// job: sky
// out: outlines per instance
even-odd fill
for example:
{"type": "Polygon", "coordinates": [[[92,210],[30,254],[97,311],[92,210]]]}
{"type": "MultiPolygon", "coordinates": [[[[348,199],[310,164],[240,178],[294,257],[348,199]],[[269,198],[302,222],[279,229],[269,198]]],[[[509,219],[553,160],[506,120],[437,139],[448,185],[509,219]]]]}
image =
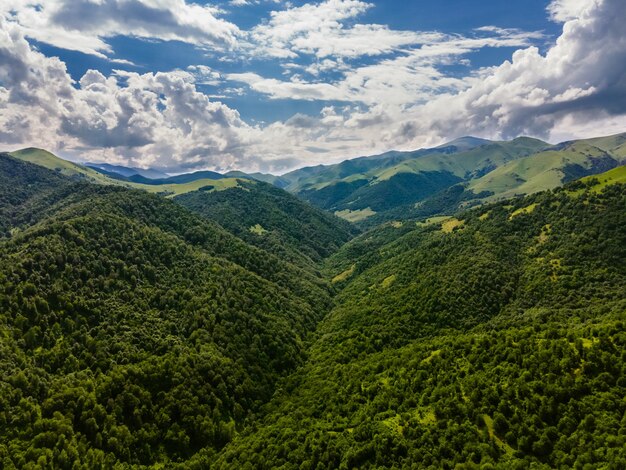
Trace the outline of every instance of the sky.
{"type": "Polygon", "coordinates": [[[172,173],[209,169],[282,173],[299,167],[332,163],[362,155],[435,146],[465,135],[502,140],[527,135],[553,142],[626,132],[626,2],[622,0],[334,0],[312,1],[260,0],[0,0],[0,151],[39,146],[68,159],[155,168],[172,173]]]}

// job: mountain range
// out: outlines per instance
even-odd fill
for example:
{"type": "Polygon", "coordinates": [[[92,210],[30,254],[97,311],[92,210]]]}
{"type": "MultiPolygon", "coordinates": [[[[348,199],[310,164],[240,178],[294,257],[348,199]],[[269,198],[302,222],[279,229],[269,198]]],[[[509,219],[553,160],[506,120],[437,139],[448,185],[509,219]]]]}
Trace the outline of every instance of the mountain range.
{"type": "Polygon", "coordinates": [[[0,155],[0,468],[282,468],[287,469],[462,468],[626,468],[626,331],[626,134],[554,145],[524,137],[501,143],[466,137],[437,148],[386,154],[297,170],[282,176],[203,172],[171,176],[111,166],[75,164],[35,148],[0,155]]]}
{"type": "Polygon", "coordinates": [[[337,164],[302,168],[280,176],[257,173],[251,174],[235,171],[222,174],[211,171],[202,171],[174,176],[168,176],[154,171],[99,164],[78,165],[58,159],[48,152],[32,149],[13,152],[16,157],[91,179],[175,195],[210,186],[224,188],[237,186],[236,180],[252,180],[266,182],[288,191],[318,207],[364,227],[369,227],[399,218],[420,218],[453,213],[460,208],[469,207],[510,197],[526,195],[557,187],[572,180],[606,171],[626,163],[626,133],[605,137],[565,142],[557,145],[551,145],[540,140],[522,137],[509,141],[498,142],[472,137],[463,137],[438,147],[410,152],[389,152],[384,154],[347,160],[337,164]]]}

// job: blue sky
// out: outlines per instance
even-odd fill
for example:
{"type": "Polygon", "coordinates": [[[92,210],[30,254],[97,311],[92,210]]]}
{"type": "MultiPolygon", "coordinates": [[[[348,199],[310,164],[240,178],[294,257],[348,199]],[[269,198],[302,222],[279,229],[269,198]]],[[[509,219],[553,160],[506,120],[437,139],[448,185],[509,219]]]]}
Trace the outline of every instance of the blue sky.
{"type": "MultiPolygon", "coordinates": [[[[470,35],[478,28],[489,25],[531,31],[540,31],[546,35],[545,40],[534,41],[537,46],[544,49],[558,36],[561,28],[546,15],[547,0],[529,0],[522,2],[454,0],[443,1],[425,0],[416,1],[394,0],[372,2],[372,7],[347,24],[380,24],[399,31],[438,31],[446,33],[470,35]]],[[[251,57],[240,58],[236,53],[210,52],[180,41],[157,42],[120,35],[107,39],[113,50],[110,56],[131,61],[134,65],[115,64],[106,59],[75,52],[41,43],[36,43],[42,52],[62,58],[73,78],[78,81],[87,70],[95,68],[108,75],[118,69],[141,73],[182,69],[195,65],[202,64],[225,73],[236,73],[242,71],[252,71],[266,77],[282,78],[284,70],[276,59],[255,59],[251,57]],[[223,62],[224,56],[234,62],[223,62]]],[[[315,102],[300,100],[266,100],[262,95],[251,90],[244,96],[223,96],[223,87],[211,86],[200,86],[203,92],[220,96],[223,102],[237,109],[245,120],[251,122],[270,122],[280,119],[287,119],[295,113],[317,114],[328,102],[315,102]]],[[[253,28],[269,18],[281,5],[270,1],[234,7],[230,2],[201,2],[195,3],[222,8],[221,16],[244,30],[253,28]]],[[[489,48],[485,47],[466,55],[474,68],[497,65],[510,58],[516,47],[489,48]]],[[[371,63],[371,59],[359,57],[354,64],[371,63]]],[[[291,5],[297,7],[307,4],[307,1],[292,1],[291,5]]],[[[467,68],[462,66],[458,73],[465,73],[467,68]]],[[[310,62],[305,56],[299,63],[310,62]]],[[[454,69],[449,67],[449,72],[454,73],[454,69]]]]}
{"type": "Polygon", "coordinates": [[[468,134],[497,139],[529,135],[553,141],[626,131],[623,111],[614,101],[624,90],[624,2],[620,0],[526,0],[522,2],[454,0],[384,1],[336,0],[306,1],[262,0],[207,1],[169,0],[49,0],[39,3],[22,0],[0,0],[0,110],[0,143],[9,148],[25,145],[45,147],[69,158],[154,167],[173,172],[195,169],[237,169],[281,172],[304,165],[323,163],[394,149],[410,149],[438,144],[468,134]]]}

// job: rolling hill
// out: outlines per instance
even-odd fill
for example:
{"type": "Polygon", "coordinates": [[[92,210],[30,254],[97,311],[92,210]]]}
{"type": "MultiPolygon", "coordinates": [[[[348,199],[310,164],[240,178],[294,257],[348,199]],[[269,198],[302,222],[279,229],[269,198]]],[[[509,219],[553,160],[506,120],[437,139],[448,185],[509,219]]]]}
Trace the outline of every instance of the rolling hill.
{"type": "Polygon", "coordinates": [[[100,169],[99,171],[63,160],[46,151],[34,149],[14,152],[16,158],[53,170],[57,173],[77,181],[137,189],[171,198],[207,219],[215,221],[242,239],[299,265],[312,266],[331,254],[359,231],[346,222],[309,205],[281,189],[248,176],[235,178],[213,172],[198,172],[160,179],[151,180],[139,175],[126,177],[100,169]],[[145,179],[147,184],[137,183],[145,179]],[[183,194],[189,197],[180,198],[183,194]]]}
{"type": "Polygon", "coordinates": [[[56,171],[61,174],[72,178],[76,180],[85,180],[101,184],[119,184],[112,179],[91,168],[62,159],[47,151],[42,149],[32,148],[27,148],[12,152],[11,151],[10,155],[20,160],[44,167],[45,168],[56,171]]]}
{"type": "Polygon", "coordinates": [[[52,170],[76,180],[105,185],[113,185],[142,190],[171,197],[194,191],[218,191],[238,186],[239,179],[235,178],[227,178],[215,172],[201,172],[155,180],[150,179],[140,175],[136,175],[127,177],[101,168],[96,169],[62,159],[45,150],[33,148],[29,148],[9,153],[15,158],[52,170]]]}
{"type": "Polygon", "coordinates": [[[512,199],[425,223],[388,224],[367,233],[347,244],[327,262],[328,275],[340,291],[333,310],[320,324],[306,364],[292,374],[268,406],[264,419],[229,443],[215,462],[195,461],[217,468],[571,468],[617,468],[626,464],[624,406],[626,368],[624,364],[626,305],[626,185],[612,184],[597,192],[594,181],[527,197],[512,199]]]}
{"type": "Polygon", "coordinates": [[[364,227],[371,227],[386,221],[425,217],[441,214],[452,214],[461,208],[555,188],[572,180],[599,173],[626,163],[626,133],[607,137],[568,142],[553,146],[541,141],[522,137],[508,142],[468,141],[477,146],[445,145],[446,153],[436,149],[423,150],[410,154],[390,154],[348,161],[329,167],[298,170],[296,180],[287,188],[315,205],[331,211],[364,227]]]}
{"type": "Polygon", "coordinates": [[[54,193],[54,203],[32,220],[16,218],[13,210],[0,213],[4,234],[0,241],[0,335],[0,390],[0,460],[3,468],[26,468],[32,461],[52,468],[69,468],[76,464],[89,468],[137,465],[173,465],[201,452],[203,456],[213,455],[228,442],[274,393],[277,382],[304,360],[306,338],[330,306],[330,289],[314,270],[297,267],[234,236],[212,222],[195,215],[170,200],[143,192],[114,186],[80,183],[58,173],[0,154],[0,181],[3,192],[10,181],[13,194],[6,208],[38,207],[37,201],[54,193]]]}
{"type": "Polygon", "coordinates": [[[97,183],[122,185],[172,197],[199,190],[218,191],[241,186],[240,182],[246,180],[266,182],[285,189],[316,206],[364,228],[369,228],[388,221],[454,214],[458,209],[555,188],[570,181],[605,171],[626,163],[626,134],[609,136],[550,145],[540,140],[522,137],[509,141],[497,142],[471,137],[464,137],[435,148],[406,152],[391,151],[384,154],[347,160],[335,165],[307,167],[279,176],[258,173],[250,174],[235,171],[224,174],[208,171],[203,171],[164,178],[152,179],[139,175],[122,176],[102,169],[98,171],[59,159],[48,152],[31,148],[13,153],[16,157],[97,183]]]}
{"type": "Polygon", "coordinates": [[[369,225],[386,219],[385,213],[400,208],[405,210],[454,185],[480,177],[508,162],[530,155],[548,146],[545,142],[521,137],[510,142],[493,142],[467,138],[464,145],[453,142],[442,147],[409,153],[397,153],[348,161],[328,168],[313,176],[299,179],[287,188],[315,205],[335,212],[341,216],[358,220],[366,220],[369,225]]]}
{"type": "Polygon", "coordinates": [[[316,264],[336,251],[357,233],[357,229],[347,222],[313,207],[283,190],[269,184],[252,180],[247,181],[241,180],[237,187],[217,192],[190,192],[175,198],[176,202],[208,219],[213,220],[247,242],[299,264],[316,264]]]}

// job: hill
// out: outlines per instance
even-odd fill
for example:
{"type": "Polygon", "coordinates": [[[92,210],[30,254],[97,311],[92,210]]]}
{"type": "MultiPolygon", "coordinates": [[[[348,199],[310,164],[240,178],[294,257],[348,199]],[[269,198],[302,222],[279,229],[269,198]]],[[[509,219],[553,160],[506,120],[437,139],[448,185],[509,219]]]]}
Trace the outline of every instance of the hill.
{"type": "Polygon", "coordinates": [[[332,215],[315,208],[283,190],[262,182],[240,180],[237,187],[217,192],[191,192],[175,198],[176,202],[205,217],[216,222],[247,242],[299,264],[315,264],[333,253],[357,233],[356,229],[348,223],[332,215]]]}
{"type": "Polygon", "coordinates": [[[492,198],[505,198],[520,195],[530,194],[543,190],[557,187],[564,183],[586,176],[596,174],[618,166],[623,161],[604,150],[592,145],[585,141],[580,141],[561,145],[516,161],[510,162],[502,166],[485,176],[470,183],[468,189],[476,193],[487,191],[493,193],[492,198]]]}
{"type": "Polygon", "coordinates": [[[215,172],[199,172],[155,180],[139,175],[124,176],[114,171],[109,171],[102,168],[93,168],[75,163],[62,159],[47,151],[33,148],[29,148],[9,153],[15,158],[55,171],[62,175],[67,176],[75,180],[105,185],[112,185],[141,190],[170,197],[194,191],[218,191],[238,186],[238,178],[227,178],[215,172]]]}
{"type": "Polygon", "coordinates": [[[328,262],[328,272],[340,290],[335,307],[320,326],[306,364],[283,384],[282,393],[273,398],[261,423],[238,436],[220,455],[214,468],[536,468],[619,467],[626,464],[624,406],[626,368],[624,364],[626,292],[626,185],[609,185],[600,193],[578,182],[573,187],[502,202],[427,223],[385,225],[347,244],[328,262]]]}
{"type": "Polygon", "coordinates": [[[32,148],[28,148],[12,152],[9,154],[17,159],[30,163],[41,166],[77,180],[85,180],[101,184],[118,184],[113,180],[91,168],[59,158],[50,152],[42,149],[32,148]]]}
{"type": "Polygon", "coordinates": [[[87,468],[132,465],[173,465],[201,452],[204,457],[216,454],[274,393],[277,382],[304,360],[306,338],[330,306],[329,288],[312,269],[304,270],[250,245],[169,200],[142,192],[119,187],[79,183],[58,173],[0,155],[0,183],[13,182],[12,208],[32,206],[45,191],[57,191],[54,202],[35,220],[17,220],[1,213],[6,238],[0,240],[0,317],[1,330],[0,355],[0,461],[3,468],[24,468],[35,462],[44,467],[69,468],[76,464],[87,468]]]}
{"type": "Polygon", "coordinates": [[[439,148],[422,150],[412,153],[391,153],[379,156],[347,161],[334,166],[308,168],[285,175],[293,181],[288,189],[315,205],[333,212],[364,227],[372,227],[380,223],[397,219],[420,218],[441,214],[452,214],[461,208],[516,196],[522,196],[557,187],[572,180],[599,173],[626,163],[626,133],[613,136],[568,142],[553,146],[541,141],[521,137],[508,142],[492,142],[471,138],[465,138],[439,148]]]}
{"type": "Polygon", "coordinates": [[[6,153],[0,153],[0,237],[5,237],[20,230],[22,226],[32,224],[37,221],[46,210],[58,199],[67,196],[66,192],[70,185],[70,180],[58,173],[36,166],[18,160],[6,153]]]}
{"type": "Polygon", "coordinates": [[[169,178],[168,174],[152,169],[145,169],[133,167],[127,167],[118,165],[114,165],[106,163],[93,163],[89,162],[84,164],[84,166],[95,169],[97,171],[103,172],[107,174],[113,173],[124,177],[139,176],[149,179],[160,179],[169,178]]]}
{"type": "Polygon", "coordinates": [[[478,178],[506,163],[532,154],[549,145],[533,139],[521,138],[510,142],[488,142],[476,139],[467,141],[478,146],[448,144],[442,147],[410,153],[394,153],[384,156],[352,160],[327,168],[322,172],[292,184],[288,188],[315,205],[334,212],[343,217],[364,220],[370,225],[386,220],[386,213],[400,208],[404,211],[444,190],[462,182],[478,178]]]}
{"type": "Polygon", "coordinates": [[[464,137],[435,148],[425,149],[409,152],[392,151],[377,155],[357,158],[344,161],[338,164],[330,165],[320,165],[313,167],[306,167],[284,174],[283,178],[290,182],[287,190],[298,193],[305,190],[316,189],[321,189],[329,185],[335,184],[343,180],[347,183],[358,180],[369,180],[379,172],[407,160],[415,159],[430,155],[447,155],[473,149],[491,143],[491,141],[470,137],[464,137]]]}

